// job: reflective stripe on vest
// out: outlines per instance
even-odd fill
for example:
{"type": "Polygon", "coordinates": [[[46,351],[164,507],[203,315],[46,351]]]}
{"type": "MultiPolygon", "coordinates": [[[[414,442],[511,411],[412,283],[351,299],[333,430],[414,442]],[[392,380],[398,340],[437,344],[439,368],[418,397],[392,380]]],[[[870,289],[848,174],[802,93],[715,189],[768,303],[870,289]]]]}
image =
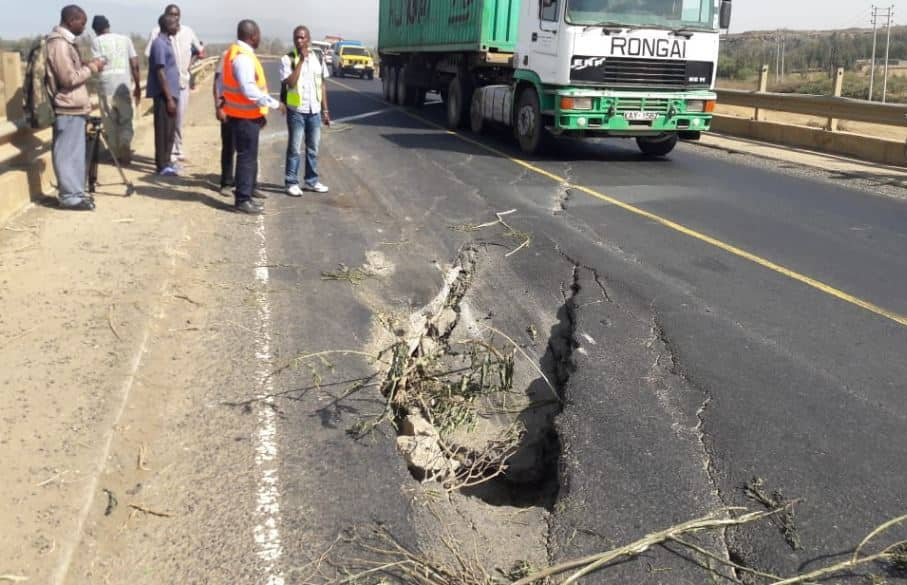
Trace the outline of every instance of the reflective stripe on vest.
{"type": "MultiPolygon", "coordinates": [[[[286,102],[288,106],[296,108],[302,106],[302,75],[299,76],[296,87],[287,91],[286,102]]],[[[315,103],[320,106],[321,102],[323,79],[323,69],[320,74],[315,75],[315,103]]],[[[290,59],[291,68],[295,68],[297,61],[293,61],[300,57],[295,47],[293,53],[294,57],[290,59]]],[[[308,54],[323,68],[323,64],[319,61],[317,56],[313,51],[308,54]]]]}
{"type": "Polygon", "coordinates": [[[223,63],[222,80],[224,105],[223,110],[226,116],[235,118],[256,119],[267,116],[268,108],[259,106],[254,102],[245,97],[241,90],[239,82],[235,77],[233,71],[233,62],[240,53],[252,59],[255,69],[255,82],[260,91],[264,94],[268,94],[265,74],[262,65],[253,51],[238,44],[233,44],[225,54],[223,63]]]}

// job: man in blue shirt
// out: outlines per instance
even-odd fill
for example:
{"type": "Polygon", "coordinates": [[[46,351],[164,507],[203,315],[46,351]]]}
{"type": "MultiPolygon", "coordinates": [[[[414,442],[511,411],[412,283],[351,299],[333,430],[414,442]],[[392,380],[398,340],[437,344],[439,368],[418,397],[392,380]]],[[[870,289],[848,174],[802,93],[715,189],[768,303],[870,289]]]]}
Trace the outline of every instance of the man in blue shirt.
{"type": "Polygon", "coordinates": [[[162,175],[177,175],[177,168],[170,162],[176,130],[176,117],[178,109],[178,98],[180,91],[180,76],[172,40],[180,25],[176,16],[164,14],[160,17],[159,22],[161,33],[153,42],[150,50],[147,89],[147,97],[154,99],[155,160],[157,172],[162,175]]]}

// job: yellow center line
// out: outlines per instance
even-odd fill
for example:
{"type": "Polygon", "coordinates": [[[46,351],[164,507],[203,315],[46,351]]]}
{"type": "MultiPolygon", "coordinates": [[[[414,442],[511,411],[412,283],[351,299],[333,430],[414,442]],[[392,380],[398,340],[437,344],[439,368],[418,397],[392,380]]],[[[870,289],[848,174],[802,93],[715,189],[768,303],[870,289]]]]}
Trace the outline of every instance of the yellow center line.
{"type": "MultiPolygon", "coordinates": [[[[400,112],[429,126],[509,161],[568,188],[585,193],[590,196],[657,223],[665,227],[744,259],[836,298],[907,327],[907,316],[897,313],[838,289],[830,285],[703,233],[585,186],[572,183],[566,179],[460,133],[450,130],[419,115],[401,108],[400,112]]],[[[385,102],[351,86],[332,80],[336,84],[373,101],[381,103],[385,102]]]]}

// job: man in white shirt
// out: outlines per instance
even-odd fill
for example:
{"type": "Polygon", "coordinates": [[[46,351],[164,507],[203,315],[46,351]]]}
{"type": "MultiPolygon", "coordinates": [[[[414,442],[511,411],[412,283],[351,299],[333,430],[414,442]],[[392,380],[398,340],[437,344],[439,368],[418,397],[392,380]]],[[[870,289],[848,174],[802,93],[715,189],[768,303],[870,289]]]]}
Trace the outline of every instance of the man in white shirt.
{"type": "Polygon", "coordinates": [[[92,42],[91,51],[93,58],[106,58],[107,65],[101,74],[99,87],[100,105],[104,127],[110,149],[122,164],[129,165],[131,161],[131,143],[134,136],[133,118],[134,112],[132,99],[137,105],[141,99],[141,84],[138,59],[132,40],[124,35],[111,33],[109,20],[100,14],[93,18],[92,27],[96,35],[92,42]],[[130,90],[130,77],[134,87],[130,90]]]}
{"type": "Polygon", "coordinates": [[[310,32],[306,26],[297,26],[293,33],[294,50],[281,58],[280,75],[283,85],[282,97],[287,111],[288,143],[285,172],[285,186],[289,195],[299,197],[304,190],[325,193],[330,189],[320,182],[317,170],[317,159],[322,124],[330,125],[326,79],[327,71],[315,53],[310,48],[310,32]],[[304,178],[304,187],[300,189],[299,170],[303,140],[306,147],[304,178]]]}
{"type": "MultiPolygon", "coordinates": [[[[164,15],[176,17],[180,21],[178,33],[173,37],[173,43],[180,75],[180,93],[179,97],[176,124],[176,132],[172,157],[174,161],[185,160],[185,155],[183,149],[183,124],[189,101],[191,76],[189,70],[193,57],[204,58],[204,46],[190,27],[180,22],[181,13],[180,8],[174,4],[170,4],[165,8],[164,15]]],[[[145,53],[148,58],[152,42],[160,33],[159,27],[155,27],[151,32],[145,53]]]]}

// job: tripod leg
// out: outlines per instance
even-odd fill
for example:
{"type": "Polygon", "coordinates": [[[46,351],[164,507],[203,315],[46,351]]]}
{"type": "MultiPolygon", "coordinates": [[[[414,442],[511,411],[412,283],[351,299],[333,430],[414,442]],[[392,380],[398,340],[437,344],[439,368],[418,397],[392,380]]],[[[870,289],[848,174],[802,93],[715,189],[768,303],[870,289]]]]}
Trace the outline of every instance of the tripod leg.
{"type": "Polygon", "coordinates": [[[86,151],[89,158],[88,171],[88,193],[95,193],[98,178],[99,143],[97,134],[91,133],[89,135],[89,143],[86,151]]]}
{"type": "Polygon", "coordinates": [[[126,196],[129,196],[133,194],[135,190],[133,185],[127,178],[119,162],[117,155],[110,147],[104,132],[100,130],[99,136],[105,147],[110,154],[114,163],[123,182],[126,186],[126,196]]]}

